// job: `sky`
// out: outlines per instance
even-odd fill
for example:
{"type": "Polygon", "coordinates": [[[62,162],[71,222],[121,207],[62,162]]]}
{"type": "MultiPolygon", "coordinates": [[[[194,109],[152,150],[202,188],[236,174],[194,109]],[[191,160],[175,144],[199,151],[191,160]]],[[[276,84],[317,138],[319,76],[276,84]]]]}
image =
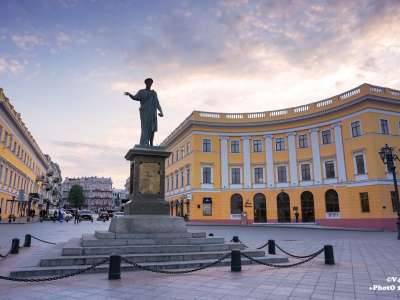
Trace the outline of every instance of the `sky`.
{"type": "Polygon", "coordinates": [[[122,94],[126,91],[133,93],[144,87],[143,79],[152,77],[165,117],[160,119],[155,141],[159,143],[194,110],[225,112],[242,112],[265,111],[296,106],[324,99],[355,87],[365,82],[377,85],[400,89],[400,0],[305,1],[286,0],[179,1],[169,0],[151,1],[85,0],[0,0],[0,86],[22,117],[44,153],[48,153],[60,166],[64,177],[91,176],[111,177],[115,187],[122,187],[129,174],[129,164],[124,158],[126,151],[139,141],[140,129],[138,104],[122,94]]]}

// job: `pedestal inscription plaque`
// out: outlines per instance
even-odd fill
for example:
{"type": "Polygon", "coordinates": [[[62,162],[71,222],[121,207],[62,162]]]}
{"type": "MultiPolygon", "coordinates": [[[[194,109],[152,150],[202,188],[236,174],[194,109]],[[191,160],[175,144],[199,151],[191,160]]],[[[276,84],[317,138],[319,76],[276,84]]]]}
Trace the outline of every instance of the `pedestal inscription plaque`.
{"type": "Polygon", "coordinates": [[[144,194],[160,194],[161,187],[160,186],[160,170],[161,168],[159,163],[145,162],[141,162],[139,169],[139,193],[144,194]]]}

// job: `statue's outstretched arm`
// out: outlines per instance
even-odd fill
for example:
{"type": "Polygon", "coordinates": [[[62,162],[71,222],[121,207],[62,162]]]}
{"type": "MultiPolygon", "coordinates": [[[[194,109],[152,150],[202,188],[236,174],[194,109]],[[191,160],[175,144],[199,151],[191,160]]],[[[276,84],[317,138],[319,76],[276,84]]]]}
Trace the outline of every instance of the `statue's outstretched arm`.
{"type": "Polygon", "coordinates": [[[123,93],[128,96],[133,100],[138,101],[140,101],[140,97],[139,99],[138,94],[134,95],[130,94],[132,93],[127,92],[123,93]]]}

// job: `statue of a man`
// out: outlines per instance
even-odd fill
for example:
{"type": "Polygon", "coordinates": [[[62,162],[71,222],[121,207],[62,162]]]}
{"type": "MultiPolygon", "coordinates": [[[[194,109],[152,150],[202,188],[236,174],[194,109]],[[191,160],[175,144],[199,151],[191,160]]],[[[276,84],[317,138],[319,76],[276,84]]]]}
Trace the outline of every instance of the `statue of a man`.
{"type": "Polygon", "coordinates": [[[163,117],[163,113],[160,105],[158,99],[156,92],[150,88],[153,82],[152,78],[147,78],[144,82],[147,88],[139,90],[135,95],[130,94],[129,92],[125,92],[125,95],[129,96],[132,100],[140,101],[140,107],[141,131],[140,146],[153,146],[154,134],[157,130],[157,109],[159,112],[158,116],[163,117]]]}

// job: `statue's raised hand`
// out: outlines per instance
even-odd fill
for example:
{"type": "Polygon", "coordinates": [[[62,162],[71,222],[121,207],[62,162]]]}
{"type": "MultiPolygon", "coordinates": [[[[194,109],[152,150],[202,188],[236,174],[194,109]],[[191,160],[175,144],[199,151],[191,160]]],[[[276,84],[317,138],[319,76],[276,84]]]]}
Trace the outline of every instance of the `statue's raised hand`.
{"type": "Polygon", "coordinates": [[[161,117],[163,117],[164,116],[162,112],[161,111],[158,115],[161,117]]]}
{"type": "Polygon", "coordinates": [[[124,95],[129,96],[130,96],[130,93],[129,92],[125,92],[124,95]]]}

